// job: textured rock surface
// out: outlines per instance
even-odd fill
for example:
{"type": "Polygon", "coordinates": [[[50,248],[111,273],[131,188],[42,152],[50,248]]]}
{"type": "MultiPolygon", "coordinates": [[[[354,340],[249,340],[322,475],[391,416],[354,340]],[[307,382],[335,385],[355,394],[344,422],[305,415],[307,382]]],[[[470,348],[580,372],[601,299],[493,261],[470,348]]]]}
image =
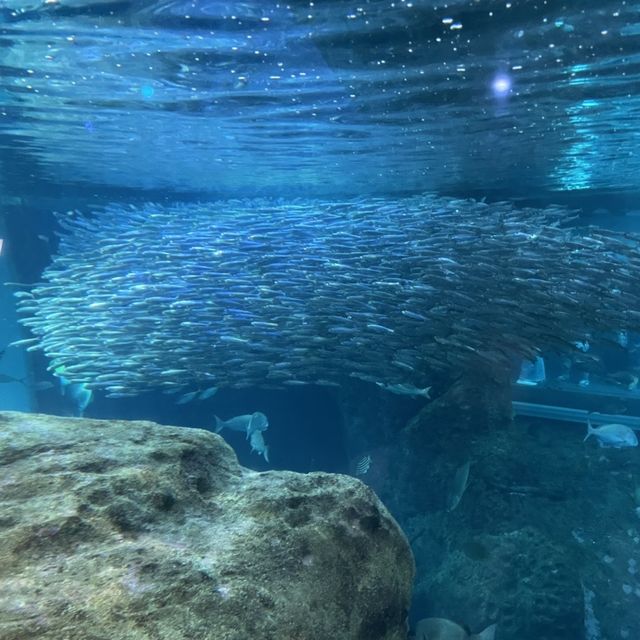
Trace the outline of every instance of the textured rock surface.
{"type": "MultiPolygon", "coordinates": [[[[461,420],[434,420],[435,411],[427,412],[417,419],[421,426],[413,431],[410,450],[431,473],[411,495],[413,502],[404,502],[400,520],[412,541],[418,571],[414,594],[415,614],[446,617],[478,629],[497,621],[497,639],[544,640],[585,637],[585,605],[583,588],[593,592],[592,609],[602,632],[596,638],[636,638],[640,623],[637,605],[640,589],[637,569],[640,533],[633,501],[634,480],[640,476],[640,458],[636,449],[600,449],[595,443],[583,442],[585,426],[519,419],[509,426],[498,425],[494,430],[474,430],[461,420]],[[468,487],[454,512],[445,511],[446,497],[457,467],[468,459],[471,463],[468,487]],[[418,444],[421,432],[425,440],[421,448],[418,444]]],[[[409,458],[403,463],[394,461],[395,468],[408,468],[409,458]]]]}
{"type": "Polygon", "coordinates": [[[386,399],[353,394],[344,403],[354,434],[347,430],[347,442],[356,460],[365,453],[371,455],[370,469],[361,479],[375,489],[406,531],[416,559],[417,573],[413,596],[412,622],[425,617],[445,617],[475,631],[497,622],[497,640],[532,640],[640,638],[640,449],[601,449],[591,439],[584,443],[585,425],[511,417],[510,387],[486,376],[485,381],[460,379],[447,388],[435,382],[432,402],[402,401],[415,415],[399,426],[402,409],[385,410],[386,399]],[[455,509],[448,508],[458,469],[469,462],[468,485],[455,509]]]}
{"type": "Polygon", "coordinates": [[[162,426],[153,423],[85,420],[0,412],[0,639],[93,640],[105,639],[276,640],[398,640],[406,637],[404,618],[410,597],[414,565],[405,538],[380,502],[366,486],[349,477],[317,473],[302,475],[286,472],[254,473],[240,467],[231,449],[219,437],[206,431],[162,426]]]}

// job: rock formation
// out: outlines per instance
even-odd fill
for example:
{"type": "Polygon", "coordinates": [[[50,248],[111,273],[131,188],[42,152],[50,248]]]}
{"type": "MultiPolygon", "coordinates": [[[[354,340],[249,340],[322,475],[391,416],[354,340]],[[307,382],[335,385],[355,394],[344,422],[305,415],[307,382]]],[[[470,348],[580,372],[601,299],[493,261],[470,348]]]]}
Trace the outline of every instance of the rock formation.
{"type": "Polygon", "coordinates": [[[373,486],[407,533],[415,556],[417,572],[412,605],[412,622],[424,617],[444,617],[475,631],[497,622],[497,639],[535,640],[636,638],[640,623],[638,604],[640,596],[640,459],[637,448],[600,448],[595,441],[583,442],[587,426],[511,416],[508,385],[461,380],[441,391],[438,387],[431,402],[403,401],[416,414],[398,427],[404,408],[395,409],[391,417],[383,412],[386,397],[354,399],[345,407],[365,407],[366,415],[357,422],[347,415],[354,432],[347,430],[348,442],[357,456],[371,455],[371,463],[361,480],[373,486]],[[469,474],[464,485],[456,487],[458,471],[466,467],[469,474]],[[373,423],[376,409],[382,414],[375,420],[376,431],[363,429],[373,423]],[[452,509],[451,494],[457,494],[457,502],[452,509]],[[367,432],[373,436],[366,447],[367,432]]]}
{"type": "Polygon", "coordinates": [[[256,473],[240,467],[230,447],[219,437],[203,430],[163,426],[149,422],[104,421],[0,412],[0,637],[4,640],[104,640],[114,638],[121,640],[282,640],[400,640],[406,638],[406,617],[413,575],[413,561],[404,535],[371,490],[351,477],[318,473],[303,475],[287,472],[256,473]]]}

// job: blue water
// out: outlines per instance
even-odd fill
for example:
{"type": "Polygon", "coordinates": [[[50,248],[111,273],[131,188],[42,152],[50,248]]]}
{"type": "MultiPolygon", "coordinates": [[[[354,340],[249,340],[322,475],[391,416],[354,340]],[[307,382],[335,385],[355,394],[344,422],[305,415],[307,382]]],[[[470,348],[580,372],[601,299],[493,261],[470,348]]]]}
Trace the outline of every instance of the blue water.
{"type": "MultiPolygon", "coordinates": [[[[90,211],[114,201],[139,206],[146,202],[203,201],[231,198],[339,198],[426,193],[539,205],[557,203],[580,209],[580,225],[597,224],[625,231],[640,231],[640,4],[615,1],[452,0],[272,1],[223,2],[204,0],[0,0],[0,212],[6,237],[2,256],[12,279],[36,283],[59,245],[53,211],[90,211]]],[[[637,595],[623,596],[619,582],[640,583],[624,572],[637,525],[632,494],[640,482],[637,451],[601,454],[592,441],[582,449],[583,425],[527,426],[522,440],[545,460],[579,459],[580,475],[567,477],[567,496],[538,491],[537,459],[515,479],[497,468],[488,492],[507,485],[511,501],[495,531],[481,518],[494,507],[459,505],[442,540],[423,535],[420,504],[441,515],[442,491],[463,461],[472,457],[471,480],[496,461],[485,451],[446,458],[448,431],[428,451],[445,479],[432,487],[416,482],[412,506],[402,506],[403,495],[392,496],[396,515],[414,543],[421,581],[448,552],[471,549],[481,557],[486,535],[502,535],[524,513],[526,500],[534,500],[542,522],[563,511],[565,500],[586,517],[568,524],[558,545],[584,538],[592,565],[578,577],[596,591],[596,616],[610,609],[610,632],[638,638],[637,595]],[[615,579],[605,581],[602,565],[613,547],[620,552],[615,579]],[[621,512],[630,520],[615,520],[616,545],[604,530],[588,532],[621,512]],[[606,493],[619,480],[617,497],[625,504],[616,512],[606,493]],[[469,541],[456,538],[467,526],[475,537],[469,541]]],[[[252,453],[242,433],[224,433],[243,464],[255,469],[349,472],[363,453],[373,451],[373,469],[401,439],[389,442],[423,406],[419,400],[363,394],[360,423],[352,405],[344,414],[345,397],[316,387],[283,391],[223,390],[207,401],[176,405],[175,397],[156,393],[115,400],[96,393],[84,414],[93,418],[141,419],[213,429],[216,419],[259,410],[269,415],[270,462],[252,453]]],[[[568,362],[552,353],[547,358],[548,388],[520,390],[521,399],[560,404],[569,400],[583,410],[640,415],[640,401],[632,380],[580,386],[593,363],[568,362]]],[[[8,393],[28,392],[32,410],[65,415],[77,415],[77,408],[48,370],[46,357],[38,352],[0,361],[0,372],[20,377],[29,369],[28,387],[17,381],[8,393]]],[[[640,337],[631,335],[629,354],[611,342],[596,352],[608,372],[639,368],[640,337]]],[[[465,603],[435,608],[439,589],[428,583],[418,594],[411,620],[434,613],[462,619],[465,603]]],[[[7,336],[16,330],[11,313],[2,313],[7,336]]],[[[422,458],[407,473],[432,472],[422,458]]],[[[390,466],[388,476],[402,475],[407,487],[404,468],[390,466]]],[[[482,618],[472,625],[474,631],[493,620],[482,618]]],[[[550,476],[565,471],[551,466],[550,476]]]]}
{"type": "Polygon", "coordinates": [[[177,2],[173,1],[91,2],[4,0],[0,5],[0,146],[5,188],[36,187],[35,193],[129,189],[173,194],[242,195],[323,195],[431,191],[539,197],[555,191],[627,192],[639,189],[637,152],[639,19],[637,6],[605,1],[590,9],[582,2],[360,2],[177,2]]]}

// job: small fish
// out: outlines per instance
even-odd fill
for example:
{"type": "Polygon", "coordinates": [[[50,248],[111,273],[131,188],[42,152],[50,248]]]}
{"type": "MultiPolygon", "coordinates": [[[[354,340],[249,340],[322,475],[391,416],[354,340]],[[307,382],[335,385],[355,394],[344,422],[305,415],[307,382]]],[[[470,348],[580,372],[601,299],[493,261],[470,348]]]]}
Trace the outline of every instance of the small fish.
{"type": "Polygon", "coordinates": [[[27,345],[31,345],[36,343],[40,343],[38,338],[28,338],[26,339],[22,339],[12,342],[8,345],[6,346],[10,347],[14,347],[27,345]]]}
{"type": "Polygon", "coordinates": [[[376,323],[369,323],[365,326],[370,330],[379,332],[384,333],[395,333],[395,330],[389,327],[376,323]]]}
{"type": "Polygon", "coordinates": [[[45,380],[47,381],[38,381],[33,384],[32,387],[35,391],[43,391],[51,389],[55,387],[55,384],[51,381],[45,380]]]}
{"type": "MultiPolygon", "coordinates": [[[[15,303],[23,326],[33,333],[23,344],[28,352],[41,349],[49,360],[48,371],[67,366],[58,377],[119,397],[156,389],[176,392],[176,396],[215,384],[221,388],[279,387],[322,381],[340,384],[345,376],[366,376],[374,381],[424,383],[418,372],[452,374],[481,366],[496,370],[521,359],[534,360],[542,347],[580,355],[580,366],[595,378],[603,366],[594,359],[593,338],[575,326],[574,317],[588,317],[594,330],[607,332],[619,350],[629,338],[611,333],[611,326],[632,335],[640,331],[640,264],[637,253],[640,236],[625,232],[569,229],[570,213],[560,208],[518,209],[509,204],[427,196],[322,201],[236,200],[220,205],[228,213],[211,217],[211,204],[121,206],[112,204],[86,215],[75,212],[60,212],[55,254],[38,283],[8,285],[19,290],[15,303]]],[[[631,390],[640,388],[640,371],[619,382],[631,390]]],[[[389,390],[404,395],[424,395],[405,385],[389,390]]]]}
{"type": "Polygon", "coordinates": [[[22,378],[16,378],[7,374],[1,373],[0,374],[0,383],[11,383],[16,382],[24,384],[26,379],[22,378]]]}
{"type": "Polygon", "coordinates": [[[65,373],[66,369],[65,365],[61,365],[54,368],[54,371],[53,375],[59,379],[60,385],[60,394],[65,395],[66,388],[69,386],[70,382],[68,378],[63,375],[65,373]]]}
{"type": "Polygon", "coordinates": [[[377,381],[376,384],[380,387],[392,393],[399,395],[405,395],[413,397],[423,397],[427,399],[431,399],[430,392],[431,386],[424,388],[419,388],[409,384],[388,384],[377,381]]]}
{"type": "Polygon", "coordinates": [[[214,416],[216,423],[215,432],[219,433],[225,428],[236,431],[245,432],[248,440],[254,431],[263,431],[267,429],[269,425],[266,415],[260,412],[253,412],[255,413],[236,416],[225,421],[220,419],[218,416],[214,416]]]}
{"type": "Polygon", "coordinates": [[[159,376],[176,376],[187,373],[187,369],[168,369],[161,372],[159,376]]]}
{"type": "Polygon", "coordinates": [[[262,435],[262,431],[258,430],[252,431],[250,436],[251,452],[255,452],[263,456],[266,462],[269,462],[269,448],[266,444],[262,435]]]}
{"type": "Polygon", "coordinates": [[[421,314],[407,310],[403,310],[402,309],[401,314],[411,319],[421,321],[428,321],[427,317],[421,314]]]}
{"type": "Polygon", "coordinates": [[[81,417],[84,415],[84,412],[92,400],[93,396],[93,392],[89,389],[88,389],[84,383],[70,383],[67,388],[66,393],[74,402],[77,414],[81,417]]]}
{"type": "Polygon", "coordinates": [[[391,361],[394,365],[405,370],[411,371],[415,371],[415,368],[411,365],[407,363],[395,359],[391,361]]]}
{"type": "Polygon", "coordinates": [[[447,510],[448,512],[452,512],[458,505],[468,485],[468,481],[470,468],[470,461],[467,461],[466,463],[459,467],[456,471],[448,499],[447,510]]]}
{"type": "Polygon", "coordinates": [[[371,455],[365,455],[359,459],[356,463],[355,468],[355,475],[357,476],[364,475],[368,472],[370,468],[372,463],[372,459],[371,455]]]}
{"type": "Polygon", "coordinates": [[[492,624],[478,634],[468,634],[462,627],[451,621],[443,618],[427,618],[419,621],[416,626],[415,635],[415,640],[494,640],[496,628],[496,624],[492,624]]]}
{"type": "Polygon", "coordinates": [[[196,397],[199,393],[199,391],[195,391],[193,392],[189,392],[182,395],[176,400],[176,404],[179,405],[185,404],[191,401],[196,398],[196,397]]]}
{"type": "Polygon", "coordinates": [[[621,424],[613,423],[605,424],[594,428],[591,423],[590,418],[588,418],[588,432],[584,439],[585,442],[591,435],[595,436],[599,443],[600,447],[620,448],[629,447],[634,447],[638,445],[638,440],[634,430],[627,426],[621,424]]]}
{"type": "Polygon", "coordinates": [[[219,341],[228,343],[245,344],[249,342],[248,339],[233,335],[219,335],[218,337],[219,341]]]}
{"type": "Polygon", "coordinates": [[[210,387],[199,392],[199,396],[197,397],[201,400],[204,400],[209,398],[216,394],[218,390],[218,387],[214,386],[215,387],[210,387]]]}

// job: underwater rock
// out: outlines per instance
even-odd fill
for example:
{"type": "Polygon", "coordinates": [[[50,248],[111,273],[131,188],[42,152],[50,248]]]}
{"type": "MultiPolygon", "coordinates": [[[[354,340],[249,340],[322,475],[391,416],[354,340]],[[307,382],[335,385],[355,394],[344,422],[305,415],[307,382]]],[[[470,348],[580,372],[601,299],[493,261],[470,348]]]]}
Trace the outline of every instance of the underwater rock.
{"type": "Polygon", "coordinates": [[[313,640],[400,640],[406,637],[405,619],[413,576],[413,561],[406,539],[383,505],[366,486],[351,477],[321,473],[253,472],[239,466],[232,450],[219,436],[203,430],[164,426],[153,423],[64,418],[32,414],[0,413],[0,636],[5,640],[35,638],[42,640],[134,639],[254,640],[282,638],[313,640]]]}
{"type": "Polygon", "coordinates": [[[462,411],[457,421],[450,419],[438,399],[421,411],[400,434],[395,456],[386,489],[385,502],[399,520],[411,542],[418,569],[413,604],[414,617],[445,617],[476,631],[498,621],[497,637],[524,640],[553,640],[585,637],[585,619],[597,620],[602,638],[633,638],[640,625],[640,614],[636,605],[640,592],[640,585],[634,561],[640,548],[640,529],[634,507],[635,483],[640,476],[640,459],[635,448],[604,448],[582,444],[584,426],[519,419],[511,425],[495,422],[495,429],[474,428],[462,411]],[[467,459],[472,465],[468,485],[455,511],[447,512],[446,495],[458,467],[467,459]]]}
{"type": "Polygon", "coordinates": [[[547,640],[583,637],[583,596],[576,566],[576,556],[533,527],[525,527],[518,530],[493,536],[480,536],[464,548],[443,554],[444,561],[417,588],[418,597],[428,601],[433,610],[465,622],[472,628],[480,628],[497,619],[499,637],[547,640]]]}

